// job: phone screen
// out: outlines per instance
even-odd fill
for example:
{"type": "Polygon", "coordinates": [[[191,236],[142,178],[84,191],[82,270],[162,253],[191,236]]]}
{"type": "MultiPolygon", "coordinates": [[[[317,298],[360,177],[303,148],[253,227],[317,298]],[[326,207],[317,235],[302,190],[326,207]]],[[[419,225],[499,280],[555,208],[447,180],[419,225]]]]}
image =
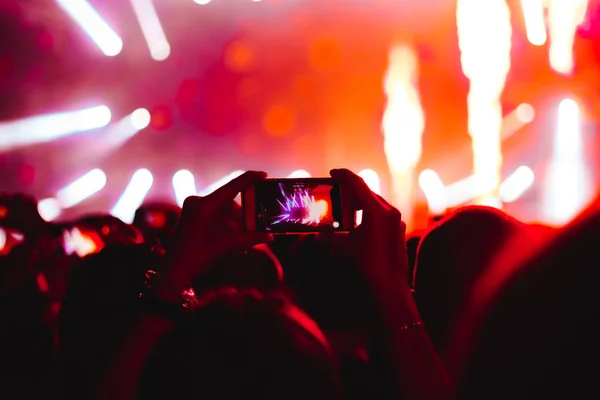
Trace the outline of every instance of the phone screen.
{"type": "Polygon", "coordinates": [[[276,233],[299,233],[344,231],[349,230],[343,220],[341,189],[340,185],[332,179],[320,179],[290,179],[268,180],[257,183],[254,188],[255,226],[257,231],[276,233]]]}

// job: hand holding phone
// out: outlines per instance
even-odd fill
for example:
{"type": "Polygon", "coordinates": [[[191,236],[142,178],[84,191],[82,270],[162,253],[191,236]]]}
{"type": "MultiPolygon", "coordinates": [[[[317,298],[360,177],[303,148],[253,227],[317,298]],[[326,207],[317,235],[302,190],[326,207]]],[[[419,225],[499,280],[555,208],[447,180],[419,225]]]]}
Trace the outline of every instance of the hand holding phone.
{"type": "Polygon", "coordinates": [[[246,230],[251,231],[265,232],[273,234],[306,234],[324,232],[349,232],[354,226],[354,216],[349,199],[345,195],[339,182],[331,178],[316,178],[294,179],[268,179],[258,182],[242,194],[242,205],[246,230]]]}

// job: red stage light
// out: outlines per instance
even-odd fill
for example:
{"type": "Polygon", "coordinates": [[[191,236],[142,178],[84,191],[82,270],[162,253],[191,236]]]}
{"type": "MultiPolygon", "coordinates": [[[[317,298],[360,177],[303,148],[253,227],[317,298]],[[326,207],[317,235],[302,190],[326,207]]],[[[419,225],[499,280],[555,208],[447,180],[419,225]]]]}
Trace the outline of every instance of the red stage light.
{"type": "Polygon", "coordinates": [[[159,130],[167,130],[172,126],[173,122],[172,114],[170,109],[166,106],[159,106],[154,108],[151,112],[151,120],[150,124],[154,129],[159,130]]]}

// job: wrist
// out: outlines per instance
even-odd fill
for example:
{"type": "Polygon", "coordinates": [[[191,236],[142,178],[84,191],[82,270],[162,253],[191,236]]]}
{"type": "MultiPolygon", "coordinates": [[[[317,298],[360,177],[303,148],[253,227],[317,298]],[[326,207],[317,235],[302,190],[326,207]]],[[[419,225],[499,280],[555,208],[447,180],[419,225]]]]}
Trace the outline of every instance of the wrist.
{"type": "Polygon", "coordinates": [[[175,315],[180,313],[180,311],[188,311],[194,309],[198,303],[193,289],[176,283],[167,275],[162,275],[150,269],[146,274],[145,286],[138,296],[146,311],[162,316],[175,315]]]}
{"type": "Polygon", "coordinates": [[[376,314],[387,323],[399,326],[405,324],[409,324],[422,321],[410,289],[397,289],[387,291],[381,290],[374,293],[375,308],[376,314]]]}

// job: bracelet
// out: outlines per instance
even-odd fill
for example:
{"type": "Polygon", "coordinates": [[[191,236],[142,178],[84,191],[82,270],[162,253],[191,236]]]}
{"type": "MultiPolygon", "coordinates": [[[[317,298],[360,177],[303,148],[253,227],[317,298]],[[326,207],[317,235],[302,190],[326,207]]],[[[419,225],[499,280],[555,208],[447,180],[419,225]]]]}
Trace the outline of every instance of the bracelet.
{"type": "Polygon", "coordinates": [[[186,290],[181,293],[181,302],[178,303],[166,301],[155,296],[152,290],[151,290],[155,281],[159,274],[153,270],[148,270],[145,275],[144,288],[139,294],[139,298],[145,311],[169,319],[177,320],[183,317],[198,306],[198,302],[193,288],[186,290]]]}
{"type": "Polygon", "coordinates": [[[402,331],[413,329],[425,329],[425,327],[423,323],[419,321],[416,321],[414,322],[401,325],[399,329],[402,331]]]}

